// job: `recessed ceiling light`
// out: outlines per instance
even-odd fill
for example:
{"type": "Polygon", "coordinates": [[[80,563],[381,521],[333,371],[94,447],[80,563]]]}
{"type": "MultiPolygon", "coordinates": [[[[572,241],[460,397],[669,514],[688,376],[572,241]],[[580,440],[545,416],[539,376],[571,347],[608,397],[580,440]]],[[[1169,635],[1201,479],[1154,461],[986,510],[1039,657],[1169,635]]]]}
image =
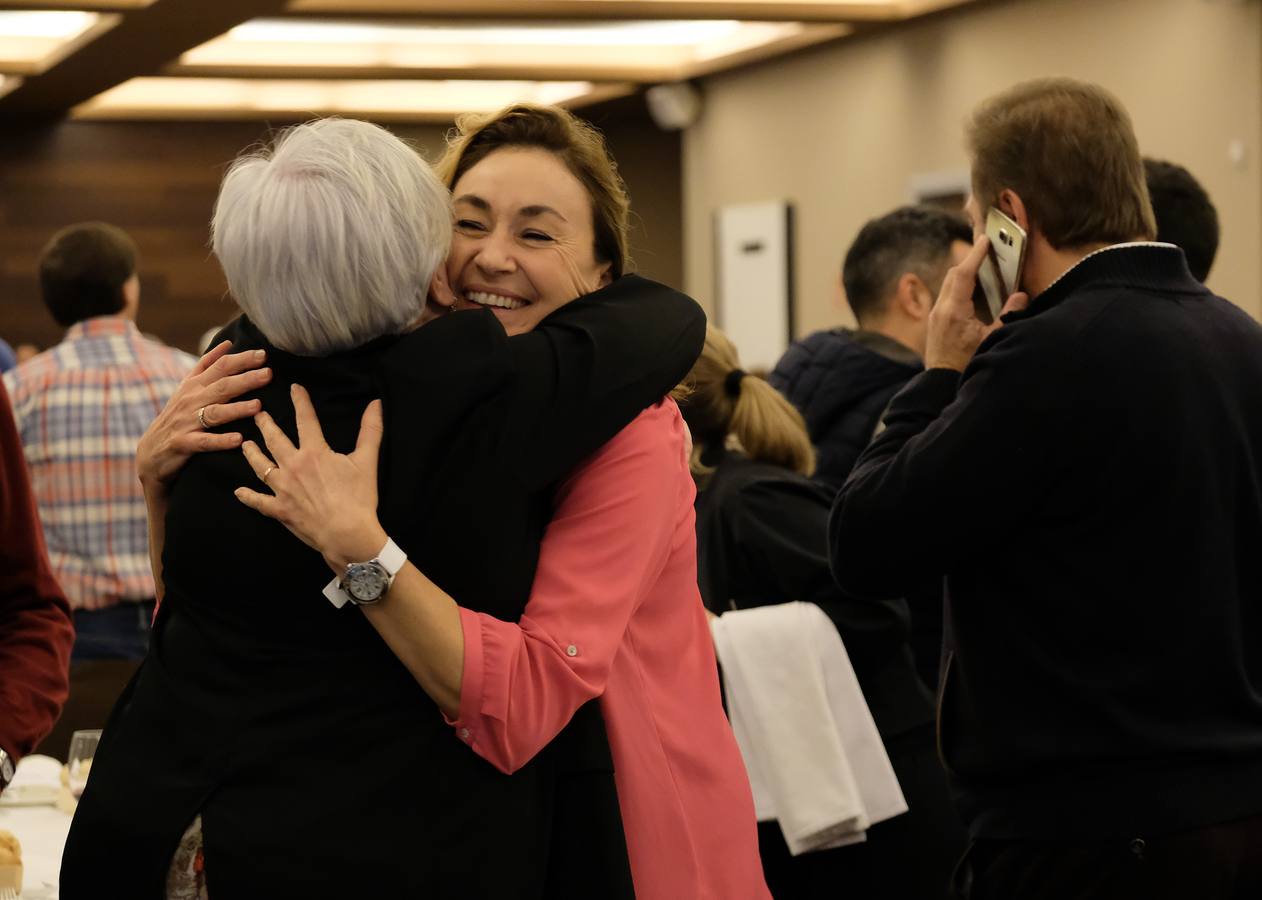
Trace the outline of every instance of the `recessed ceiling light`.
{"type": "Polygon", "coordinates": [[[815,43],[845,34],[848,28],[838,25],[805,25],[794,22],[744,22],[733,20],[678,20],[516,24],[372,24],[355,22],[264,20],[252,21],[185,53],[167,73],[208,77],[284,77],[289,68],[295,77],[346,76],[392,78],[392,68],[402,77],[435,78],[527,78],[541,80],[589,79],[599,81],[631,80],[646,83],[690,78],[719,68],[725,60],[815,43]]]}
{"type": "Polygon", "coordinates": [[[574,105],[632,90],[629,85],[597,85],[587,82],[490,81],[482,80],[398,81],[351,80],[174,78],[135,78],[77,107],[72,114],[79,118],[159,117],[166,118],[253,117],[268,115],[287,119],[336,114],[383,119],[449,119],[462,112],[488,112],[516,102],[574,105]]]}
{"type": "Polygon", "coordinates": [[[119,16],[79,11],[0,11],[0,72],[24,75],[39,74],[116,23],[119,16]]]}
{"type": "Polygon", "coordinates": [[[288,13],[335,16],[341,14],[389,16],[409,16],[422,12],[430,16],[482,16],[504,18],[568,20],[639,19],[670,16],[678,18],[737,18],[771,20],[802,19],[817,22],[843,23],[858,20],[887,20],[903,18],[906,10],[919,5],[932,4],[938,7],[957,4],[968,0],[529,0],[519,0],[511,5],[502,0],[289,0],[288,13]]]}
{"type": "Polygon", "coordinates": [[[229,40],[256,43],[364,43],[387,44],[392,43],[458,45],[480,44],[509,45],[525,44],[555,46],[634,46],[641,47],[688,46],[729,37],[743,26],[741,22],[732,20],[594,22],[565,24],[537,24],[387,25],[329,21],[302,21],[259,19],[239,25],[228,32],[229,40]]]}
{"type": "Polygon", "coordinates": [[[99,14],[79,11],[0,11],[0,34],[5,38],[33,38],[66,39],[76,36],[89,28],[99,20],[99,14]]]}

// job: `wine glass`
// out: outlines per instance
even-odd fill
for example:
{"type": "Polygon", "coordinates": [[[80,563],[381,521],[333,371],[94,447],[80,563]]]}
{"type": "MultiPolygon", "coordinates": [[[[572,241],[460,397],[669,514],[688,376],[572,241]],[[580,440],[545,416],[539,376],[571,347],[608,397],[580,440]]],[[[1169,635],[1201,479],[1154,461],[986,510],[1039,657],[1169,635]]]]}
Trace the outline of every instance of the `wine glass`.
{"type": "Polygon", "coordinates": [[[102,731],[98,729],[75,731],[72,736],[68,760],[68,786],[71,793],[76,800],[80,797],[87,783],[92,763],[102,731]]]}

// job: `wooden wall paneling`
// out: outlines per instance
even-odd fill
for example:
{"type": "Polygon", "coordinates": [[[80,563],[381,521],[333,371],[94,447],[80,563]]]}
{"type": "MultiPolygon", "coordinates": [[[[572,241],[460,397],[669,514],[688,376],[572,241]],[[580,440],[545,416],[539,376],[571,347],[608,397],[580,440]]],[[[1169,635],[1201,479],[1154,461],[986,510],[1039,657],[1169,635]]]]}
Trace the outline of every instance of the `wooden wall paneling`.
{"type": "Polygon", "coordinates": [[[165,125],[146,123],[68,123],[51,126],[9,127],[0,143],[0,249],[0,335],[11,343],[34,343],[44,348],[60,339],[61,330],[42,307],[35,271],[40,250],[56,230],[74,222],[97,219],[111,222],[126,230],[138,244],[142,292],[139,326],[172,344],[193,351],[203,330],[234,315],[234,305],[223,300],[227,285],[209,250],[209,220],[223,170],[240,150],[264,137],[267,129],[258,123],[165,125]]]}

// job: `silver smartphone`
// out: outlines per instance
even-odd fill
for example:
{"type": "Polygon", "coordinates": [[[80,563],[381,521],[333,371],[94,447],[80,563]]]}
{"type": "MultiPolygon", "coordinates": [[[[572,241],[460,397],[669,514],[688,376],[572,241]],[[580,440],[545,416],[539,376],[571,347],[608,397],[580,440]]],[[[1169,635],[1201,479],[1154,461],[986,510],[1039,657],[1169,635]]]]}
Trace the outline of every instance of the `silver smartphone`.
{"type": "Polygon", "coordinates": [[[1009,296],[1017,291],[1021,282],[1027,236],[1025,232],[1014,220],[992,206],[987,213],[986,231],[990,244],[989,251],[978,272],[978,285],[981,290],[973,295],[978,317],[987,324],[997,320],[1009,296]]]}

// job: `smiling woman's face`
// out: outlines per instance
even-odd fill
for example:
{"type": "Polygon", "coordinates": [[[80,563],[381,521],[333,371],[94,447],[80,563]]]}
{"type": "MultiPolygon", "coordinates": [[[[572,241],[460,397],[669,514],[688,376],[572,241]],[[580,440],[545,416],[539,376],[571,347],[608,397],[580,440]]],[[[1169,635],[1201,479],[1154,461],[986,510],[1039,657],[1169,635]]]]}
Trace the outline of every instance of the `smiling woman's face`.
{"type": "Polygon", "coordinates": [[[560,159],[545,149],[530,147],[509,147],[494,151],[464,173],[452,189],[456,224],[446,273],[457,296],[457,308],[490,307],[510,335],[528,331],[555,309],[610,282],[610,264],[595,259],[592,203],[585,188],[560,159]]]}

